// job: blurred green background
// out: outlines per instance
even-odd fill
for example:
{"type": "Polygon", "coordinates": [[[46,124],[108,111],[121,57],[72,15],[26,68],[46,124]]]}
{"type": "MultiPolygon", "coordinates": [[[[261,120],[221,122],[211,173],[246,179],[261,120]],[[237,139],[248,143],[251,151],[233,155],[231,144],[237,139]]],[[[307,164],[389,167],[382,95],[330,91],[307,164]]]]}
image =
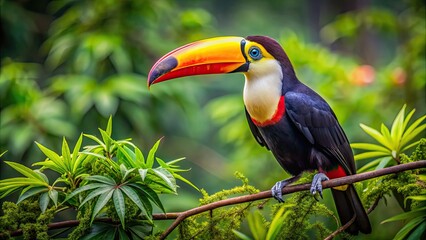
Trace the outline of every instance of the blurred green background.
{"type": "MultiPolygon", "coordinates": [[[[54,150],[59,150],[62,136],[73,146],[80,133],[98,134],[97,127],[105,128],[108,116],[113,115],[113,134],[116,139],[131,137],[143,149],[148,149],[159,138],[165,136],[159,151],[164,160],[183,156],[187,158],[182,166],[193,169],[184,175],[195,184],[211,193],[240,184],[233,176],[234,171],[239,171],[249,178],[251,184],[262,190],[268,189],[277,181],[288,177],[269,152],[259,146],[253,138],[245,119],[242,98],[243,76],[239,74],[194,77],[155,85],[149,92],[146,86],[146,76],[153,63],[167,52],[186,43],[204,38],[227,35],[267,35],[279,40],[289,56],[300,80],[321,94],[331,104],[351,142],[370,141],[358,124],[364,123],[377,128],[381,122],[389,125],[403,104],[407,103],[409,110],[417,108],[416,116],[424,114],[426,109],[425,91],[426,69],[425,51],[426,37],[425,2],[421,0],[390,1],[382,0],[343,1],[336,0],[272,1],[247,0],[243,1],[157,0],[127,1],[101,0],[84,1],[80,0],[1,0],[1,16],[0,133],[0,152],[8,150],[1,160],[19,161],[27,165],[43,159],[42,153],[35,147],[34,140],[54,150]]],[[[394,235],[401,225],[388,223],[384,229],[379,225],[381,221],[402,211],[398,205],[390,201],[386,205],[382,204],[372,215],[374,232],[370,239],[385,239],[394,235]]],[[[168,196],[163,200],[168,211],[180,211],[197,206],[200,193],[182,183],[178,196],[168,196]]],[[[1,179],[11,176],[10,169],[0,162],[1,179]]]]}

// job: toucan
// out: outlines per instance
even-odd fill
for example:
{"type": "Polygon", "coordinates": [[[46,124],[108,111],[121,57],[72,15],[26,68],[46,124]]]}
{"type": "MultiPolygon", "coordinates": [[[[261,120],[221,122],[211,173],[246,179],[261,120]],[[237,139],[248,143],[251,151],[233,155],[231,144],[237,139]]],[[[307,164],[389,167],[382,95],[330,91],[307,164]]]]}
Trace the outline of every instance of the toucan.
{"type": "MultiPolygon", "coordinates": [[[[254,137],[259,144],[270,150],[279,163],[293,177],[277,182],[272,188],[272,194],[278,201],[283,202],[282,195],[282,188],[298,179],[304,171],[318,171],[313,178],[310,191],[315,196],[322,195],[322,181],[355,174],[356,170],[353,154],[348,140],[333,111],[325,100],[313,90],[298,80],[293,67],[285,51],[276,40],[266,36],[249,36],[245,38],[239,37],[219,37],[202,40],[185,45],[174,50],[161,57],[153,66],[148,75],[148,87],[156,83],[180,77],[195,75],[229,73],[239,72],[245,74],[245,83],[243,93],[243,98],[248,125],[254,137]]],[[[339,217],[342,225],[354,221],[345,231],[356,236],[359,232],[367,234],[371,232],[371,227],[367,214],[353,185],[349,184],[331,189],[339,217]]]]}

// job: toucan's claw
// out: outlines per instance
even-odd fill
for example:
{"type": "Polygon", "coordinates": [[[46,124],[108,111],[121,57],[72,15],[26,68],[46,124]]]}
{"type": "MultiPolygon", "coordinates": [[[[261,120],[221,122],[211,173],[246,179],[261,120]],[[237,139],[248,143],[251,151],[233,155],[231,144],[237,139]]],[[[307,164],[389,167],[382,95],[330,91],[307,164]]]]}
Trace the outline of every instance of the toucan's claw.
{"type": "Polygon", "coordinates": [[[322,190],[322,181],[325,181],[330,179],[323,173],[319,173],[315,175],[312,182],[310,191],[314,196],[314,198],[318,201],[316,194],[317,196],[317,192],[322,199],[323,199],[322,190]]]}
{"type": "Polygon", "coordinates": [[[276,182],[276,183],[271,189],[272,195],[278,202],[283,203],[284,201],[282,197],[282,189],[286,186],[296,181],[300,178],[300,175],[297,175],[290,178],[280,181],[276,182]]]}
{"type": "Polygon", "coordinates": [[[285,180],[281,181],[278,181],[271,189],[272,195],[279,203],[283,203],[285,201],[282,198],[282,189],[289,183],[285,180]]]}

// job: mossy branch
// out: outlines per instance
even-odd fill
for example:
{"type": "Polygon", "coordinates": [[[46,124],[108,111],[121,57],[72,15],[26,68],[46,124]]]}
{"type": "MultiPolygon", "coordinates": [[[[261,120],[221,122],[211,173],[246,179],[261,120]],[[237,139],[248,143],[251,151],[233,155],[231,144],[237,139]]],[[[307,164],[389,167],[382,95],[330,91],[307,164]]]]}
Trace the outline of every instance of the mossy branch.
{"type": "MultiPolygon", "coordinates": [[[[272,197],[271,190],[258,193],[226,199],[202,206],[178,213],[173,213],[171,217],[176,218],[170,227],[164,231],[160,238],[164,239],[186,218],[203,212],[212,210],[220,207],[242,203],[254,201],[272,197]]],[[[329,180],[322,183],[323,188],[330,188],[343,185],[350,184],[361,181],[386,175],[426,167],[426,160],[419,161],[403,164],[368,172],[353,175],[336,179],[329,180]]],[[[283,188],[283,195],[301,191],[309,190],[312,184],[300,184],[283,188]]],[[[172,219],[166,217],[165,219],[172,219]]]]}
{"type": "MultiPolygon", "coordinates": [[[[182,221],[191,216],[195,215],[221,207],[264,199],[272,197],[271,190],[261,192],[222,200],[191,209],[182,212],[159,214],[153,214],[153,220],[167,220],[176,219],[162,234],[160,238],[165,239],[182,221]]],[[[353,175],[336,179],[329,180],[322,183],[324,189],[358,182],[382,176],[420,168],[426,168],[426,160],[419,160],[421,161],[412,162],[389,167],[373,171],[353,175]]],[[[49,230],[77,226],[80,222],[77,220],[66,221],[48,224],[49,230]]],[[[301,191],[309,190],[311,185],[312,184],[300,184],[298,185],[288,186],[283,189],[283,195],[301,191]]],[[[94,220],[97,222],[112,222],[112,219],[108,218],[99,218],[94,220]]],[[[10,234],[13,236],[22,235],[22,231],[20,229],[10,234]]],[[[341,232],[346,228],[343,226],[336,231],[341,232]]]]}

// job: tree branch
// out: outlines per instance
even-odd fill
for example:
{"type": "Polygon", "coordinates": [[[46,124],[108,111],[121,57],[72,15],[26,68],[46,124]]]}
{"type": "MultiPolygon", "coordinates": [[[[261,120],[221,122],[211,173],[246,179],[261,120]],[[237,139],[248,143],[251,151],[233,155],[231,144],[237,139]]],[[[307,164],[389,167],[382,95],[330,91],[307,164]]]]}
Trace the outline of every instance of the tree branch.
{"type": "MultiPolygon", "coordinates": [[[[169,228],[164,231],[160,238],[161,239],[165,239],[182,221],[188,217],[210,210],[225,206],[247,202],[259,200],[272,197],[271,190],[254,194],[231,198],[219,201],[192,209],[179,213],[176,219],[169,228]]],[[[426,160],[419,161],[398,165],[377,170],[343,177],[322,182],[323,189],[330,188],[353,183],[381,176],[405,171],[420,168],[426,167],[426,160]]],[[[298,185],[284,187],[282,193],[283,195],[300,191],[309,190],[312,184],[300,184],[298,185]]]]}
{"type": "MultiPolygon", "coordinates": [[[[201,206],[181,212],[160,214],[153,214],[153,220],[170,220],[175,219],[175,221],[165,230],[161,236],[161,239],[165,239],[182,221],[191,216],[195,215],[221,207],[242,203],[255,201],[272,197],[271,191],[270,190],[252,194],[222,200],[201,206]]],[[[417,169],[426,167],[426,159],[414,162],[407,163],[372,171],[343,177],[322,182],[323,189],[330,188],[357,182],[386,175],[393,174],[409,170],[417,169]]],[[[48,224],[49,230],[77,226],[80,222],[77,220],[69,220],[67,221],[52,223],[48,224]]],[[[282,190],[283,195],[301,191],[309,190],[311,185],[312,184],[298,184],[300,185],[287,186],[282,190]]],[[[104,222],[113,223],[112,219],[108,218],[97,218],[94,222],[104,222]]],[[[22,235],[22,230],[19,229],[11,233],[11,236],[15,236],[22,235]]],[[[371,212],[374,207],[373,207],[368,211],[371,212]]],[[[0,237],[4,235],[1,233],[0,237]]],[[[340,230],[339,228],[336,232],[340,230]]],[[[344,228],[345,226],[340,227],[344,228]]]]}

